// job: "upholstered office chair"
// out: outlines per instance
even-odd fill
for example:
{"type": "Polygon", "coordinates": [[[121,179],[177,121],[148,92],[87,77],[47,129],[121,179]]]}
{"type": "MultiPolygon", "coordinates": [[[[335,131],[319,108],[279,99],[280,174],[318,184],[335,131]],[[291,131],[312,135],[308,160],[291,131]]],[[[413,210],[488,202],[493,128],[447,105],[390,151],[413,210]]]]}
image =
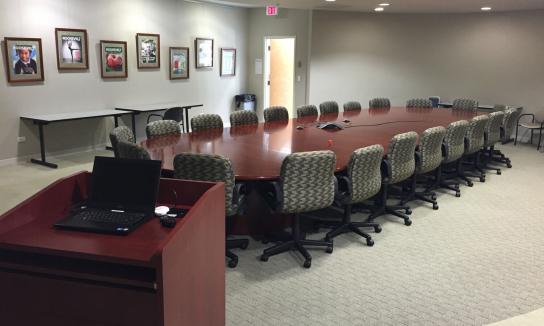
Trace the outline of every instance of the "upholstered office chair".
{"type": "Polygon", "coordinates": [[[111,131],[109,136],[111,142],[115,157],[118,157],[118,143],[122,141],[133,143],[135,143],[135,138],[133,133],[130,128],[129,128],[125,126],[118,126],[111,131]]]}
{"type": "Polygon", "coordinates": [[[350,101],[343,104],[343,106],[344,112],[355,111],[360,111],[362,108],[361,103],[356,101],[350,101]]]}
{"type": "Polygon", "coordinates": [[[216,114],[199,114],[191,119],[191,131],[198,131],[212,129],[223,129],[223,124],[222,120],[220,116],[216,114]]]}
{"type": "MultiPolygon", "coordinates": [[[[513,108],[507,108],[504,112],[504,117],[503,122],[500,128],[500,142],[503,144],[507,144],[513,140],[512,136],[515,125],[520,114],[520,110],[513,108]]],[[[499,150],[494,149],[492,160],[499,163],[505,164],[508,168],[512,168],[511,160],[503,153],[499,150]]]]}
{"type": "Polygon", "coordinates": [[[505,114],[501,111],[497,111],[489,114],[489,118],[487,123],[485,127],[484,136],[484,144],[483,155],[484,153],[483,167],[482,165],[483,170],[494,170],[497,174],[501,174],[501,170],[502,169],[490,166],[490,164],[493,160],[493,156],[495,151],[494,146],[500,141],[501,137],[501,126],[503,123],[505,114]]]}
{"type": "Polygon", "coordinates": [[[440,187],[455,191],[456,198],[461,196],[459,184],[456,180],[458,172],[461,167],[463,154],[465,149],[465,137],[469,124],[466,120],[461,120],[449,124],[446,130],[443,143],[443,157],[441,169],[441,173],[436,181],[434,189],[440,187]],[[453,165],[454,167],[454,171],[447,176],[447,167],[453,165]],[[447,179],[452,179],[452,181],[447,181],[447,179]]]}
{"type": "Polygon", "coordinates": [[[326,114],[334,113],[338,113],[339,112],[339,108],[337,102],[333,101],[325,101],[319,105],[319,110],[321,115],[326,114]]]}
{"type": "Polygon", "coordinates": [[[134,143],[130,142],[121,141],[117,144],[118,152],[118,158],[127,159],[132,159],[149,160],[151,159],[149,153],[145,149],[134,143]]]}
{"type": "MultiPolygon", "coordinates": [[[[225,208],[226,216],[229,217],[238,214],[241,204],[240,192],[242,184],[235,184],[235,178],[231,163],[229,159],[218,155],[209,154],[187,153],[183,153],[177,155],[174,159],[174,178],[189,180],[195,180],[217,182],[225,182],[225,208]]],[[[228,266],[232,268],[237,266],[238,258],[230,249],[237,248],[246,249],[249,243],[249,239],[226,239],[226,255],[229,259],[228,266]]]]}
{"type": "Polygon", "coordinates": [[[406,107],[409,108],[432,108],[433,106],[432,102],[430,99],[420,98],[416,98],[412,99],[409,99],[406,103],[406,107]]]}
{"type": "Polygon", "coordinates": [[[267,108],[263,111],[264,115],[265,122],[277,121],[280,120],[289,120],[289,114],[286,108],[282,106],[274,106],[267,108]]]}
{"type": "Polygon", "coordinates": [[[349,232],[353,232],[365,238],[367,246],[371,246],[375,243],[370,236],[359,228],[368,227],[374,228],[377,233],[381,232],[380,224],[367,222],[351,222],[352,206],[367,200],[379,193],[381,186],[381,163],[383,158],[384,150],[381,145],[373,145],[358,149],[353,152],[349,161],[346,175],[338,176],[339,190],[335,196],[335,203],[344,207],[344,214],[341,224],[326,234],[325,240],[328,241],[341,234],[349,232]]]}
{"type": "Polygon", "coordinates": [[[479,178],[480,182],[485,182],[485,173],[480,164],[480,154],[484,144],[484,138],[485,128],[489,118],[487,115],[481,115],[472,119],[469,123],[465,136],[465,149],[462,160],[470,159],[473,162],[463,162],[458,170],[458,177],[465,181],[470,188],[474,185],[468,177],[474,177],[479,178]],[[472,171],[477,171],[480,173],[468,173],[462,165],[472,165],[472,171]]]}
{"type": "Polygon", "coordinates": [[[177,135],[181,134],[181,130],[180,126],[176,121],[172,120],[160,120],[158,121],[154,121],[147,124],[146,129],[146,134],[148,138],[159,136],[170,135],[177,135]]]}
{"type": "Polygon", "coordinates": [[[258,118],[257,114],[253,111],[247,110],[240,110],[234,112],[230,114],[230,121],[231,127],[233,127],[239,125],[258,124],[258,118]]]}
{"type": "Polygon", "coordinates": [[[438,108],[440,103],[440,97],[438,96],[430,96],[428,99],[431,101],[433,109],[434,108],[438,108]]]}
{"type": "Polygon", "coordinates": [[[331,206],[334,199],[336,181],[334,174],[336,159],[334,152],[330,151],[315,151],[313,152],[299,152],[288,155],[282,163],[279,182],[272,183],[274,187],[277,207],[275,209],[278,213],[293,214],[291,232],[292,230],[292,239],[266,249],[260,257],[262,261],[267,261],[271,256],[295,249],[299,251],[304,257],[304,268],[310,268],[312,257],[304,246],[319,246],[326,247],[326,252],[331,253],[333,249],[332,241],[309,240],[302,238],[300,230],[300,214],[306,212],[313,211],[331,206]]]}
{"type": "Polygon", "coordinates": [[[390,108],[391,106],[390,100],[387,98],[374,98],[369,101],[369,108],[390,108]]]}
{"type": "Polygon", "coordinates": [[[504,104],[496,104],[493,106],[493,110],[496,111],[506,111],[508,108],[508,106],[504,104]]]}
{"type": "Polygon", "coordinates": [[[153,113],[148,115],[147,122],[149,124],[151,117],[158,117],[163,120],[173,120],[177,122],[180,126],[183,126],[183,108],[181,107],[173,107],[166,110],[163,115],[153,113]]]}
{"type": "Polygon", "coordinates": [[[304,105],[297,107],[297,117],[299,118],[307,116],[316,116],[318,115],[318,111],[316,106],[314,105],[304,105]]]}
{"type": "Polygon", "coordinates": [[[475,111],[477,110],[478,105],[478,101],[471,99],[455,99],[452,104],[452,109],[456,110],[475,111]]]}

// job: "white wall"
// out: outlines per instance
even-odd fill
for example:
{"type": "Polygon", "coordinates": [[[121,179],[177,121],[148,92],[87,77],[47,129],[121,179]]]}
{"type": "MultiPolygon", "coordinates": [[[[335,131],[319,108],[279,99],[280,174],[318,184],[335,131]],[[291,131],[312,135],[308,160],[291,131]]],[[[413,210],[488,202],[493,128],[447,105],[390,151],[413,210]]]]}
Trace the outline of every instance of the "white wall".
{"type": "Polygon", "coordinates": [[[447,101],[459,97],[476,98],[482,104],[504,103],[524,106],[527,112],[544,112],[544,43],[542,39],[544,28],[544,11],[508,13],[421,15],[347,13],[315,11],[313,15],[310,82],[310,102],[316,104],[329,99],[337,100],[340,104],[352,99],[361,101],[365,107],[371,97],[389,97],[394,105],[404,105],[408,98],[436,95],[447,101]]]}
{"type": "MultiPolygon", "coordinates": [[[[110,109],[124,105],[138,105],[177,101],[184,103],[202,103],[205,107],[196,109],[190,115],[203,112],[218,113],[226,122],[233,105],[233,96],[246,89],[248,10],[187,2],[180,0],[92,0],[27,0],[11,2],[0,1],[0,38],[9,37],[34,37],[42,39],[45,79],[43,83],[28,85],[7,84],[4,53],[0,67],[0,160],[39,152],[36,128],[31,123],[20,122],[19,117],[22,113],[57,113],[77,111],[110,109]],[[54,31],[56,27],[88,29],[90,69],[84,72],[58,72],[56,62],[54,31]],[[124,80],[103,80],[100,76],[99,40],[119,40],[128,42],[128,78],[124,80]],[[137,70],[136,64],[135,35],[139,32],[161,34],[161,70],[137,70]],[[168,46],[190,46],[190,79],[175,81],[168,80],[168,46]],[[194,37],[209,37],[214,39],[214,68],[207,70],[194,70],[194,37]],[[219,51],[220,47],[237,47],[237,68],[235,77],[219,77],[219,51]],[[28,137],[25,143],[17,144],[16,139],[18,135],[28,137]]],[[[110,118],[51,124],[45,128],[47,150],[52,152],[104,144],[113,123],[110,118]]],[[[137,120],[139,137],[144,136],[145,115],[137,120]]]]}

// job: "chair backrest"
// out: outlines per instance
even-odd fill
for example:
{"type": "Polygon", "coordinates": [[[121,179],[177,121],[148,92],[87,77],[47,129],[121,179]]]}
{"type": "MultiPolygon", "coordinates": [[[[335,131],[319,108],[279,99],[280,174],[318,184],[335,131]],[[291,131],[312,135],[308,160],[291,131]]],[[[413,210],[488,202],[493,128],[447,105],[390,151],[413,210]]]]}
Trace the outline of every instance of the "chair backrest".
{"type": "Polygon", "coordinates": [[[489,118],[487,115],[481,115],[474,118],[469,122],[469,126],[467,129],[465,137],[466,146],[465,147],[465,154],[471,154],[476,152],[480,150],[484,145],[484,138],[485,128],[489,118]]]}
{"type": "Polygon", "coordinates": [[[334,173],[336,162],[336,158],[334,152],[326,150],[327,151],[299,152],[288,155],[284,160],[281,167],[280,177],[281,193],[280,205],[282,213],[297,213],[310,211],[328,207],[333,203],[335,190],[335,180],[334,173]]]}
{"type": "Polygon", "coordinates": [[[316,116],[318,115],[318,111],[316,106],[314,105],[304,105],[297,107],[297,117],[300,118],[306,116],[316,116]]]}
{"type": "Polygon", "coordinates": [[[223,124],[222,120],[220,116],[216,114],[199,114],[191,119],[191,131],[198,131],[212,129],[223,128],[223,124]]]}
{"type": "Polygon", "coordinates": [[[493,108],[494,111],[504,111],[508,109],[508,106],[504,104],[495,104],[493,108]]]}
{"type": "Polygon", "coordinates": [[[406,107],[409,108],[432,108],[433,106],[433,104],[431,100],[430,99],[420,98],[415,98],[413,99],[409,99],[406,103],[406,107]]]}
{"type": "Polygon", "coordinates": [[[253,111],[249,110],[241,110],[233,112],[230,115],[230,122],[231,126],[243,125],[252,124],[258,124],[258,118],[257,114],[253,111]]]}
{"type": "Polygon", "coordinates": [[[163,120],[173,120],[179,123],[183,121],[183,108],[181,107],[172,107],[165,111],[164,115],[163,116],[163,120]]]}
{"type": "Polygon", "coordinates": [[[429,99],[431,101],[433,109],[434,108],[438,108],[440,101],[440,97],[438,96],[430,96],[429,99]]]}
{"type": "Polygon", "coordinates": [[[452,109],[459,110],[472,111],[476,111],[478,106],[478,101],[471,99],[465,99],[461,98],[459,99],[455,99],[452,104],[452,109]]]}
{"type": "Polygon", "coordinates": [[[282,106],[272,106],[270,107],[265,109],[263,113],[264,113],[264,118],[265,122],[268,122],[282,120],[289,120],[289,114],[286,108],[282,106]]]}
{"type": "Polygon", "coordinates": [[[484,141],[484,146],[487,147],[492,146],[501,140],[501,132],[500,130],[503,123],[504,118],[505,114],[501,111],[497,111],[489,114],[489,119],[487,123],[485,128],[484,141]]]}
{"type": "Polygon", "coordinates": [[[513,132],[520,114],[520,110],[514,108],[510,108],[505,111],[505,115],[502,128],[503,130],[501,134],[501,140],[504,142],[511,140],[513,132]]]}
{"type": "Polygon", "coordinates": [[[132,132],[128,127],[124,126],[119,126],[115,128],[110,132],[110,139],[114,153],[115,157],[118,157],[118,143],[122,141],[134,143],[135,142],[135,138],[133,133],[132,132]]]}
{"type": "Polygon", "coordinates": [[[419,148],[420,157],[421,161],[417,167],[417,173],[420,174],[426,173],[434,170],[438,168],[441,164],[443,159],[442,146],[443,141],[446,134],[446,128],[440,126],[427,129],[422,133],[420,141],[419,148]]]}
{"type": "Polygon", "coordinates": [[[390,100],[387,98],[374,98],[369,101],[369,108],[389,108],[391,107],[390,100]]]}
{"type": "Polygon", "coordinates": [[[179,125],[176,121],[172,120],[157,120],[159,121],[154,121],[147,124],[146,129],[146,134],[148,139],[155,136],[172,135],[176,135],[181,134],[181,129],[179,125]]]}
{"type": "Polygon", "coordinates": [[[333,101],[325,101],[319,105],[320,114],[322,115],[325,114],[333,113],[337,113],[339,112],[339,108],[337,102],[333,101]]]}
{"type": "Polygon", "coordinates": [[[128,159],[134,159],[149,160],[151,159],[149,153],[143,148],[134,143],[130,142],[120,141],[117,146],[118,146],[118,154],[117,158],[128,159]]]}
{"type": "Polygon", "coordinates": [[[391,168],[391,174],[389,180],[391,184],[397,183],[407,179],[415,173],[415,150],[417,143],[418,136],[416,132],[409,132],[395,135],[391,140],[388,147],[387,156],[387,160],[389,161],[391,168]]]}
{"type": "Polygon", "coordinates": [[[343,106],[344,112],[353,111],[358,111],[362,109],[361,103],[357,101],[350,101],[343,104],[343,106]]]}
{"type": "Polygon", "coordinates": [[[352,154],[349,163],[348,162],[347,174],[351,184],[351,189],[349,189],[350,201],[352,204],[362,202],[370,198],[379,192],[381,187],[381,163],[383,158],[384,150],[381,145],[372,145],[367,147],[357,149],[352,154]]]}
{"type": "Polygon", "coordinates": [[[464,139],[469,125],[468,121],[464,120],[460,120],[452,123],[448,125],[444,139],[443,143],[444,142],[446,150],[444,157],[443,163],[448,163],[456,161],[462,157],[464,153],[465,147],[465,143],[464,139]]]}
{"type": "Polygon", "coordinates": [[[188,153],[182,153],[175,156],[173,164],[174,166],[174,178],[180,179],[193,180],[216,182],[220,181],[225,183],[225,206],[226,216],[235,215],[238,211],[238,204],[233,202],[234,192],[235,178],[231,163],[229,159],[218,155],[210,154],[188,153]]]}

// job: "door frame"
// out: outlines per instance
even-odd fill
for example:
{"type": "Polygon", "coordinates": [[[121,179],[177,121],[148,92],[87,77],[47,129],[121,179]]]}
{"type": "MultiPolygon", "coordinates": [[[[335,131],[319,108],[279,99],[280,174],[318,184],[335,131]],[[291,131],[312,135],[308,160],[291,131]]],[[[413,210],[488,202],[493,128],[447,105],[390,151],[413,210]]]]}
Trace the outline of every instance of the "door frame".
{"type": "Polygon", "coordinates": [[[270,99],[269,85],[268,84],[270,77],[270,54],[267,47],[268,42],[272,39],[294,39],[293,60],[293,96],[291,106],[292,112],[290,114],[294,113],[295,107],[295,96],[296,74],[296,70],[297,66],[296,63],[297,43],[297,39],[295,35],[283,35],[281,36],[264,36],[263,49],[264,56],[263,69],[263,110],[267,107],[269,107],[270,99]]]}

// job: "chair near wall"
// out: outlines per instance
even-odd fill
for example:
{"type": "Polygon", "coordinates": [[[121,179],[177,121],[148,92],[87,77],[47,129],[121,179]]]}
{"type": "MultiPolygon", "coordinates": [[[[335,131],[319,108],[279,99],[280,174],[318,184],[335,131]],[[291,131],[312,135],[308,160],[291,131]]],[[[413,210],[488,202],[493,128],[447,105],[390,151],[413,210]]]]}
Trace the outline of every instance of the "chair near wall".
{"type": "Polygon", "coordinates": [[[465,148],[465,135],[469,125],[468,121],[462,120],[449,124],[446,130],[443,143],[443,157],[439,179],[436,180],[435,185],[432,189],[443,188],[455,191],[455,196],[460,198],[461,194],[459,184],[456,180],[458,172],[462,167],[462,159],[465,148]],[[453,172],[448,174],[447,171],[448,166],[454,166],[453,172]]]}
{"type": "Polygon", "coordinates": [[[490,164],[493,160],[493,156],[495,151],[494,146],[500,141],[501,137],[501,126],[503,123],[505,115],[503,111],[497,111],[489,114],[489,118],[485,128],[484,135],[484,149],[482,150],[484,155],[483,165],[482,166],[483,170],[494,170],[497,174],[501,175],[501,169],[499,168],[490,166],[490,164]]]}
{"type": "Polygon", "coordinates": [[[148,115],[147,122],[149,125],[151,117],[158,117],[163,120],[173,120],[177,122],[183,129],[183,108],[181,107],[174,107],[166,110],[163,115],[153,113],[148,115]]]}
{"type": "Polygon", "coordinates": [[[369,101],[369,108],[390,108],[391,106],[390,100],[387,98],[374,98],[369,101]]]}
{"type": "MultiPolygon", "coordinates": [[[[226,216],[229,217],[238,214],[241,204],[241,199],[240,192],[242,185],[236,184],[234,174],[230,160],[222,156],[210,154],[187,153],[183,153],[177,155],[174,159],[174,178],[189,180],[195,180],[215,182],[225,182],[225,208],[226,216]]],[[[236,248],[246,249],[249,243],[249,239],[226,239],[226,257],[229,258],[228,266],[232,268],[236,267],[238,262],[238,257],[230,250],[236,248]]]]}
{"type": "MultiPolygon", "coordinates": [[[[504,112],[504,117],[503,122],[500,128],[500,142],[503,144],[507,144],[513,140],[512,136],[515,125],[520,114],[521,109],[511,108],[507,108],[504,112]]],[[[499,150],[494,149],[492,160],[499,163],[505,164],[508,168],[512,168],[511,160],[503,153],[499,150]]]]}
{"type": "Polygon", "coordinates": [[[362,108],[361,103],[357,101],[350,101],[343,104],[344,113],[345,112],[354,111],[360,111],[362,108]]]}
{"type": "Polygon", "coordinates": [[[406,107],[409,108],[432,108],[433,106],[432,102],[430,99],[420,98],[416,98],[412,99],[409,99],[406,103],[406,107]]]}
{"type": "Polygon", "coordinates": [[[460,98],[459,99],[455,99],[452,104],[452,110],[476,111],[478,107],[478,101],[472,99],[468,99],[460,98]]]}
{"type": "Polygon", "coordinates": [[[285,107],[281,106],[272,106],[267,108],[266,108],[263,113],[264,113],[264,118],[265,122],[269,122],[283,120],[289,120],[289,115],[288,111],[285,107]]]}
{"type": "Polygon", "coordinates": [[[147,124],[146,128],[146,132],[147,138],[157,137],[158,136],[173,135],[177,135],[181,134],[181,130],[180,126],[176,121],[172,120],[157,120],[159,121],[154,121],[147,124]]]}
{"type": "Polygon", "coordinates": [[[321,115],[335,113],[339,113],[339,108],[337,102],[333,101],[324,101],[326,102],[322,102],[319,106],[320,113],[321,115]]]}
{"type": "Polygon", "coordinates": [[[514,145],[517,145],[518,131],[520,127],[530,130],[530,144],[533,144],[534,133],[535,129],[539,131],[539,138],[537,146],[537,150],[540,150],[542,138],[542,134],[544,129],[544,120],[541,122],[535,119],[535,115],[531,113],[523,114],[518,116],[516,127],[515,138],[514,145]],[[531,121],[522,121],[522,117],[531,117],[531,121]]]}
{"type": "Polygon", "coordinates": [[[129,128],[125,126],[118,126],[111,131],[109,136],[111,142],[115,157],[118,157],[118,146],[119,142],[123,141],[133,143],[135,143],[135,138],[133,133],[130,128],[129,128]]]}
{"type": "Polygon", "coordinates": [[[297,107],[297,118],[299,118],[309,116],[316,116],[318,115],[318,111],[316,106],[314,105],[304,105],[297,107]]]}
{"type": "Polygon", "coordinates": [[[191,119],[191,131],[199,131],[211,129],[223,129],[223,122],[220,116],[216,114],[199,114],[191,119]]]}
{"type": "Polygon", "coordinates": [[[238,111],[232,112],[230,115],[230,121],[231,127],[241,125],[258,124],[258,118],[257,114],[253,111],[247,110],[240,110],[238,111]]]}
{"type": "Polygon", "coordinates": [[[465,149],[462,161],[458,170],[458,177],[465,181],[470,188],[473,184],[469,177],[474,177],[479,178],[480,182],[485,182],[485,173],[481,166],[480,160],[481,158],[481,151],[484,145],[484,136],[486,125],[489,119],[488,115],[480,115],[471,120],[467,129],[465,137],[465,149]],[[469,172],[463,167],[466,165],[472,165],[471,170],[474,172],[469,172]],[[463,161],[465,160],[471,160],[471,162],[463,161]]]}
{"type": "Polygon", "coordinates": [[[118,158],[125,159],[130,159],[149,160],[151,159],[149,153],[143,148],[134,143],[130,142],[121,141],[117,144],[118,152],[118,158]]]}

